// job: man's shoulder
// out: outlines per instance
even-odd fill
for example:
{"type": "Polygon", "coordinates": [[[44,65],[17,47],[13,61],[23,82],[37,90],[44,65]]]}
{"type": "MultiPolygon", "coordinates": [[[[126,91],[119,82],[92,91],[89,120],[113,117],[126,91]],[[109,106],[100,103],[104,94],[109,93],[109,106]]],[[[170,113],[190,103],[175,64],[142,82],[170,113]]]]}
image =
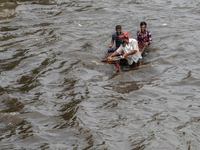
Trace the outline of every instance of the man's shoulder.
{"type": "Polygon", "coordinates": [[[133,38],[131,38],[130,37],[129,42],[137,42],[137,40],[133,38]]]}
{"type": "Polygon", "coordinates": [[[115,31],[112,35],[117,35],[115,31]]]}
{"type": "Polygon", "coordinates": [[[115,40],[118,36],[116,32],[112,34],[112,36],[115,40]]]}
{"type": "Polygon", "coordinates": [[[148,30],[147,29],[147,34],[151,34],[152,33],[148,30]]]}
{"type": "Polygon", "coordinates": [[[138,34],[140,34],[142,32],[138,30],[137,33],[138,34]]]}
{"type": "MultiPolygon", "coordinates": [[[[113,36],[117,36],[118,37],[117,33],[115,32],[111,35],[113,36]]],[[[121,32],[121,35],[125,33],[123,32],[121,32]]]]}

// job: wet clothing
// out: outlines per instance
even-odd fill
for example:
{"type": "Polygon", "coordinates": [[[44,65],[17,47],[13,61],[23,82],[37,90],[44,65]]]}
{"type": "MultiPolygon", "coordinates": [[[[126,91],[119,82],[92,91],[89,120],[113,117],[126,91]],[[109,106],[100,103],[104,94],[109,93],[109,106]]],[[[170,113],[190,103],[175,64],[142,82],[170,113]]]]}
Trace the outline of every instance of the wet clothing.
{"type": "MultiPolygon", "coordinates": [[[[112,40],[114,40],[116,45],[115,47],[120,47],[121,43],[121,41],[119,37],[117,36],[119,36],[116,32],[112,34],[112,40]]],[[[123,34],[123,32],[120,33],[123,34]]]]}
{"type": "Polygon", "coordinates": [[[146,31],[145,35],[143,38],[141,31],[138,31],[137,33],[137,37],[138,43],[142,43],[143,44],[147,42],[150,42],[149,46],[152,42],[151,33],[150,31],[146,31]]]}
{"type": "Polygon", "coordinates": [[[117,50],[117,51],[120,55],[122,52],[122,50],[125,54],[131,52],[133,50],[137,50],[137,52],[133,54],[129,55],[126,57],[129,64],[130,65],[132,65],[134,63],[138,63],[140,59],[141,60],[142,59],[141,52],[139,50],[138,44],[137,40],[136,40],[132,38],[129,39],[129,44],[124,47],[121,45],[117,50]]]}

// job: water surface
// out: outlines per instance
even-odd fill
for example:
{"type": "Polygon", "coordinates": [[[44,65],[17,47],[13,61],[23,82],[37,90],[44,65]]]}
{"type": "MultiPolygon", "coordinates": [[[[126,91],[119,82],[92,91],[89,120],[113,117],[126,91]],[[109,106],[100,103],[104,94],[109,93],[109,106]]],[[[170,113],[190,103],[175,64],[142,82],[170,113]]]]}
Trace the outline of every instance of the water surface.
{"type": "Polygon", "coordinates": [[[200,2],[196,0],[191,1],[181,0],[112,0],[108,1],[102,0],[24,0],[14,3],[10,0],[1,0],[0,5],[0,94],[0,149],[29,149],[92,150],[169,150],[173,149],[180,150],[200,150],[200,140],[199,124],[200,120],[199,105],[200,91],[198,87],[200,83],[199,54],[199,28],[200,2]],[[144,59],[144,66],[133,69],[121,71],[118,75],[114,65],[102,63],[101,60],[110,45],[111,37],[116,25],[121,25],[124,31],[129,31],[132,38],[136,38],[136,34],[141,21],[146,21],[152,34],[153,44],[146,51],[144,59]]]}

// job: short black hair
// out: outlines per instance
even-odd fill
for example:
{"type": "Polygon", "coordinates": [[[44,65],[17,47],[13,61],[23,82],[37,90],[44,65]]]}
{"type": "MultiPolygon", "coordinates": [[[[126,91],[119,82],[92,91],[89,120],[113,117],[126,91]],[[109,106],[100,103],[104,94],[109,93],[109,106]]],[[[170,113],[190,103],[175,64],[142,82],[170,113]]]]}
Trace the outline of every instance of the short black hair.
{"type": "Polygon", "coordinates": [[[116,31],[117,29],[121,29],[123,28],[119,25],[116,26],[116,31]]]}
{"type": "Polygon", "coordinates": [[[145,25],[147,28],[147,23],[145,22],[141,22],[140,25],[141,26],[145,25]]]}

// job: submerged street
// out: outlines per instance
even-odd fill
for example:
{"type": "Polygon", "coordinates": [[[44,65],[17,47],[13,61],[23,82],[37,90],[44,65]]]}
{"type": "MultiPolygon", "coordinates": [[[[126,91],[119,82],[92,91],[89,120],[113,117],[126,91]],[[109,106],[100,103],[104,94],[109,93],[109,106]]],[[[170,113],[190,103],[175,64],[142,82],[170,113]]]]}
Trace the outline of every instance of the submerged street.
{"type": "Polygon", "coordinates": [[[191,1],[181,0],[114,0],[106,1],[98,0],[94,1],[88,0],[22,0],[15,2],[11,0],[1,0],[0,5],[0,114],[0,149],[12,149],[16,150],[29,149],[34,150],[38,149],[45,150],[49,149],[56,150],[157,150],[200,150],[200,140],[199,123],[200,119],[199,106],[200,92],[199,88],[200,80],[200,71],[199,36],[200,32],[199,28],[200,2],[196,0],[191,1]],[[115,31],[115,25],[121,25],[123,31],[128,31],[131,37],[136,39],[136,34],[140,27],[141,20],[147,22],[147,30],[151,30],[153,43],[145,50],[144,65],[130,70],[123,70],[116,74],[116,65],[100,62],[107,51],[111,41],[111,36],[115,31]]]}

